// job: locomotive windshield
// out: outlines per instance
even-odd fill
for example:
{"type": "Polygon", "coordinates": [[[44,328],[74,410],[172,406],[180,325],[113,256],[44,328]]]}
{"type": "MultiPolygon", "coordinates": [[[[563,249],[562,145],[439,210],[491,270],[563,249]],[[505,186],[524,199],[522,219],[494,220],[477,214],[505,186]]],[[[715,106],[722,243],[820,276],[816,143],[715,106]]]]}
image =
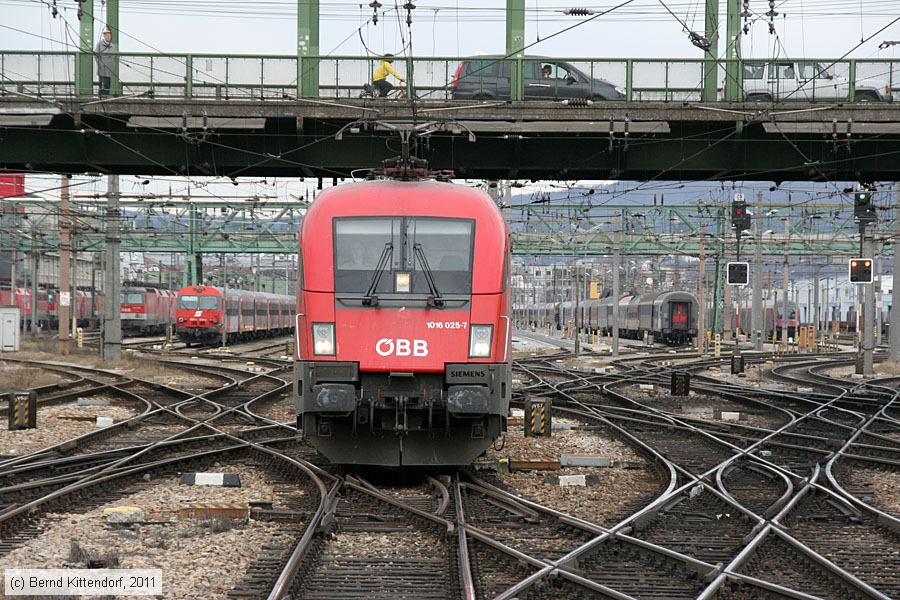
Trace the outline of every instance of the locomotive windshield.
{"type": "Polygon", "coordinates": [[[143,294],[136,292],[127,292],[129,293],[122,292],[120,295],[120,304],[127,304],[132,305],[139,304],[143,304],[143,294]]]}
{"type": "Polygon", "coordinates": [[[179,297],[179,301],[178,308],[186,310],[219,310],[219,297],[209,296],[184,295],[179,297]]]}
{"type": "Polygon", "coordinates": [[[434,285],[442,294],[471,294],[471,282],[474,233],[474,221],[469,219],[453,219],[422,217],[389,217],[385,218],[339,218],[334,221],[335,259],[335,292],[340,293],[366,293],[373,280],[373,274],[386,247],[392,246],[388,262],[373,294],[395,294],[395,273],[411,273],[410,294],[432,295],[421,258],[416,256],[418,247],[428,264],[434,285]]]}

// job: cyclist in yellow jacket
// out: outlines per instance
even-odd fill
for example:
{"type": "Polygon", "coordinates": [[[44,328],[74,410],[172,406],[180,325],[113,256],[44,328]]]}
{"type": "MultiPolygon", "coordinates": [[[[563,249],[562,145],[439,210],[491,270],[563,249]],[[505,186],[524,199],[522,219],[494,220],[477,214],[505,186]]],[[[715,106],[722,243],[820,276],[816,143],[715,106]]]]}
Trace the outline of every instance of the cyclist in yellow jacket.
{"type": "Polygon", "coordinates": [[[373,85],[378,91],[380,97],[386,97],[394,87],[387,79],[389,75],[393,75],[399,82],[403,83],[404,79],[392,68],[393,54],[385,54],[378,67],[375,71],[373,77],[373,85]]]}

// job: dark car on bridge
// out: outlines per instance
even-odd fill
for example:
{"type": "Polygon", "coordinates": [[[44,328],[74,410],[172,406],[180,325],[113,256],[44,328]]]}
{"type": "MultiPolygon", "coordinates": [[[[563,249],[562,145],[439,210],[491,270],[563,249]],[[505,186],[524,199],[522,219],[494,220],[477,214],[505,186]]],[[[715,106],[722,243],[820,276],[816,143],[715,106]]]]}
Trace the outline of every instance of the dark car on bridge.
{"type": "MultiPolygon", "coordinates": [[[[589,76],[570,63],[548,58],[532,57],[525,60],[523,65],[524,95],[525,100],[545,100],[582,99],[598,101],[603,100],[625,100],[625,94],[623,89],[606,80],[589,76]]],[[[452,99],[510,99],[510,74],[515,61],[499,56],[480,56],[464,60],[458,65],[452,84],[452,99]]]]}

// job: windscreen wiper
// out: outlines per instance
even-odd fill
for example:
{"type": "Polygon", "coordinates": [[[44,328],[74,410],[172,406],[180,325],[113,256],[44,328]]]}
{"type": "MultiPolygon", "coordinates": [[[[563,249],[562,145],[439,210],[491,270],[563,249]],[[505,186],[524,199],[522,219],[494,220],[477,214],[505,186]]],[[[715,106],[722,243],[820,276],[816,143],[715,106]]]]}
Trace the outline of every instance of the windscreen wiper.
{"type": "Polygon", "coordinates": [[[374,294],[382,275],[392,257],[393,251],[393,242],[386,242],[383,250],[376,267],[372,280],[361,303],[366,306],[377,306],[379,302],[378,296],[374,294]]]}
{"type": "Polygon", "coordinates": [[[431,294],[428,298],[427,302],[429,306],[440,307],[444,307],[444,301],[435,283],[434,276],[423,250],[421,244],[417,243],[414,246],[414,252],[421,265],[431,294]]]}

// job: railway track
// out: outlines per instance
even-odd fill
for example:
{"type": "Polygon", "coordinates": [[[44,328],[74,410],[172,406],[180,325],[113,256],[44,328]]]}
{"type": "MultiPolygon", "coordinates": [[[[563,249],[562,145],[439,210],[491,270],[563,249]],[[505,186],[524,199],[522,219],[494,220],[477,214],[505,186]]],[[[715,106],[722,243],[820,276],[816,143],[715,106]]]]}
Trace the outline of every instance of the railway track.
{"type": "MultiPolygon", "coordinates": [[[[644,568],[633,570],[615,589],[639,597],[739,597],[768,590],[791,597],[791,590],[778,590],[779,584],[800,592],[827,597],[897,597],[894,559],[900,547],[896,534],[897,518],[872,508],[835,484],[829,468],[854,450],[873,447],[893,455],[894,440],[867,432],[868,425],[892,431],[893,422],[886,415],[898,394],[887,378],[858,385],[820,375],[827,366],[797,358],[779,368],[778,375],[791,382],[816,383],[816,393],[790,398],[787,405],[763,390],[738,389],[701,376],[698,393],[723,392],[730,402],[742,401],[780,413],[784,425],[759,428],[751,435],[735,435],[731,426],[708,427],[649,401],[627,397],[635,381],[664,384],[651,359],[619,361],[620,375],[599,377],[574,372],[545,381],[540,372],[564,371],[545,358],[524,367],[531,384],[524,392],[551,395],[567,409],[608,421],[654,450],[674,470],[673,489],[658,502],[622,521],[620,529],[644,541],[706,564],[699,591],[680,587],[677,578],[642,589],[632,582],[650,577],[644,568]],[[592,403],[586,385],[594,386],[596,394],[592,403]],[[811,498],[824,498],[825,505],[813,504],[811,498]],[[816,577],[817,571],[826,571],[830,577],[816,577]]],[[[636,548],[622,549],[621,537],[609,535],[604,550],[593,550],[601,559],[589,564],[605,565],[600,573],[583,571],[595,581],[611,566],[607,553],[628,558],[615,571],[628,573],[636,548]]],[[[683,368],[702,369],[717,361],[695,361],[683,368]]],[[[900,463],[883,458],[880,466],[895,470],[900,463]]],[[[667,572],[661,565],[655,573],[667,572]]]]}
{"type": "MultiPolygon", "coordinates": [[[[520,360],[518,400],[528,395],[553,398],[555,414],[577,421],[585,431],[616,437],[647,459],[659,483],[653,494],[637,494],[604,526],[535,501],[509,488],[502,476],[484,476],[465,471],[438,479],[421,474],[399,480],[394,476],[369,479],[326,466],[297,437],[291,424],[271,409],[289,384],[284,361],[267,357],[264,343],[252,356],[238,354],[228,363],[205,354],[189,367],[218,382],[214,389],[185,391],[83,370],[67,372],[69,381],[129,394],[144,408],[135,426],[1,463],[0,555],[41,533],[40,510],[20,519],[21,508],[59,502],[53,506],[99,506],[145,473],[204,466],[218,461],[258,466],[277,484],[276,506],[259,511],[257,517],[281,524],[231,591],[230,598],[623,598],[900,598],[900,520],[855,474],[863,472],[896,476],[900,465],[900,412],[894,380],[842,381],[821,372],[842,363],[839,355],[824,365],[805,356],[782,358],[771,371],[783,384],[815,388],[809,393],[777,391],[730,384],[701,373],[723,361],[679,354],[677,367],[695,371],[694,388],[704,403],[753,415],[753,424],[723,422],[687,411],[682,404],[641,395],[638,383],[667,387],[674,357],[665,352],[615,361],[615,372],[596,373],[564,367],[560,355],[520,360]],[[266,367],[265,373],[248,373],[247,360],[266,367]]],[[[778,359],[772,356],[747,354],[748,362],[778,359]]],[[[183,353],[173,360],[185,367],[183,353]]]]}

